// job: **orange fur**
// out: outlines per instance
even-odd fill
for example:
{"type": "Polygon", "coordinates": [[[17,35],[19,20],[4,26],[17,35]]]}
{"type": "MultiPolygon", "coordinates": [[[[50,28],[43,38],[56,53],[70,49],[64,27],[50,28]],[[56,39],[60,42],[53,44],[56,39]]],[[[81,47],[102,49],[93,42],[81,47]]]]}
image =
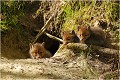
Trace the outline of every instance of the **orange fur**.
{"type": "Polygon", "coordinates": [[[105,36],[104,32],[101,28],[97,27],[93,27],[83,26],[79,26],[78,30],[77,35],[81,43],[91,44],[96,45],[101,45],[99,46],[104,45],[105,41],[105,36]]]}
{"type": "Polygon", "coordinates": [[[85,27],[81,26],[78,31],[77,33],[78,37],[83,44],[86,40],[87,39],[90,37],[90,31],[89,27],[85,27]]]}
{"type": "Polygon", "coordinates": [[[62,34],[63,44],[73,43],[75,43],[79,42],[79,40],[74,31],[73,30],[71,31],[66,31],[62,32],[61,36],[62,34]]]}
{"type": "Polygon", "coordinates": [[[44,48],[44,43],[40,44],[41,43],[36,43],[34,44],[30,44],[30,48],[29,52],[31,56],[31,58],[35,59],[44,58],[48,58],[52,56],[51,53],[44,48]]]}

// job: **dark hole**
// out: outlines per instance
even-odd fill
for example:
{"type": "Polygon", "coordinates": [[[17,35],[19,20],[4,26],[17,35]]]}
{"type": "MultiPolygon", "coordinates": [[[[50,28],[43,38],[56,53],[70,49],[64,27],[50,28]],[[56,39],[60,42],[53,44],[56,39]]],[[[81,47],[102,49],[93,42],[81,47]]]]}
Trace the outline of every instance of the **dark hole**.
{"type": "MultiPolygon", "coordinates": [[[[50,38],[44,34],[40,36],[36,42],[40,43],[45,42],[45,48],[52,53],[53,56],[58,49],[60,44],[60,42],[54,39],[50,38]]],[[[37,32],[34,32],[34,36],[37,35],[37,32]]]]}

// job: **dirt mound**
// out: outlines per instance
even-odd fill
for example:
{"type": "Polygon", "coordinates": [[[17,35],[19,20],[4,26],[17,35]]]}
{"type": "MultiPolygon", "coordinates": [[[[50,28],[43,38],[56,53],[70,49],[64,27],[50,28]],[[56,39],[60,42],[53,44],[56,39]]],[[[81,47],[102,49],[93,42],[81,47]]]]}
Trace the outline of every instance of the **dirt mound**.
{"type": "Polygon", "coordinates": [[[105,58],[103,56],[95,54],[88,54],[86,58],[86,54],[84,54],[84,51],[88,50],[87,54],[89,52],[89,48],[85,45],[81,44],[76,44],[72,43],[74,44],[68,44],[67,46],[63,46],[56,52],[54,56],[50,58],[46,58],[37,60],[33,59],[24,59],[8,60],[3,58],[1,61],[1,65],[2,64],[0,67],[1,71],[2,79],[66,79],[103,79],[118,79],[118,56],[116,61],[116,57],[112,56],[110,57],[112,58],[107,60],[107,57],[105,58]],[[108,62],[101,61],[98,57],[103,58],[104,60],[106,59],[108,62]],[[90,56],[93,55],[97,57],[90,56]],[[74,49],[77,48],[76,50],[74,49]]]}

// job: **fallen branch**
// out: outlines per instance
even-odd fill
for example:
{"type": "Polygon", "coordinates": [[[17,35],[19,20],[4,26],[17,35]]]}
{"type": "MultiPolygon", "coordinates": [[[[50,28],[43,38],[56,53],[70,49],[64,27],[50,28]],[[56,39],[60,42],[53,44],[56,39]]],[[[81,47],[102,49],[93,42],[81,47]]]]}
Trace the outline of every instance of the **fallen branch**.
{"type": "Polygon", "coordinates": [[[93,50],[97,50],[104,53],[109,54],[113,55],[112,54],[118,55],[119,54],[119,50],[112,49],[103,47],[97,46],[92,46],[93,50]]]}
{"type": "MultiPolygon", "coordinates": [[[[37,41],[37,40],[44,32],[48,27],[49,23],[50,25],[50,20],[55,16],[58,11],[59,10],[55,10],[55,11],[52,15],[47,21],[44,26],[43,26],[39,32],[36,36],[35,41],[34,39],[33,44],[37,41]]],[[[55,8],[58,9],[59,9],[60,5],[55,8]]]]}
{"type": "MultiPolygon", "coordinates": [[[[54,55],[55,56],[65,57],[66,60],[68,58],[66,57],[70,57],[65,55],[70,55],[71,57],[72,53],[73,53],[77,55],[77,54],[80,55],[81,53],[88,54],[92,52],[96,53],[98,56],[98,54],[104,56],[108,56],[112,58],[113,57],[114,58],[118,58],[119,52],[119,50],[112,49],[98,46],[92,45],[94,46],[87,46],[86,44],[76,43],[70,43],[66,45],[61,45],[61,46],[58,50],[54,55]]],[[[94,53],[93,56],[95,56],[94,53]]]]}
{"type": "Polygon", "coordinates": [[[33,44],[37,41],[37,40],[44,32],[47,28],[49,24],[51,19],[53,18],[54,14],[48,19],[48,20],[39,32],[36,36],[35,41],[34,39],[33,44]]]}
{"type": "Polygon", "coordinates": [[[63,40],[50,34],[45,32],[43,33],[48,36],[48,37],[59,41],[63,43],[63,40]]]}
{"type": "MultiPolygon", "coordinates": [[[[50,34],[46,32],[43,33],[50,38],[54,39],[63,43],[63,40],[50,34]]],[[[39,32],[41,30],[35,30],[33,31],[39,32]]]]}

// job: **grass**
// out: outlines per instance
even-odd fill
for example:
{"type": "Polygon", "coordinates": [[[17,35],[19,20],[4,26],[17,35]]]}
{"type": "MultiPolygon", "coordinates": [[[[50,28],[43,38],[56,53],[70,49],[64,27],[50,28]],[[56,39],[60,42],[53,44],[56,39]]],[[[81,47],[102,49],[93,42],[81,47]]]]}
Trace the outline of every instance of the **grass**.
{"type": "Polygon", "coordinates": [[[107,21],[107,23],[112,23],[114,26],[113,22],[114,22],[118,21],[119,17],[118,14],[119,16],[119,4],[114,2],[113,0],[112,2],[108,1],[110,2],[106,1],[99,2],[92,0],[94,1],[77,1],[78,3],[71,1],[70,1],[63,7],[62,8],[65,14],[64,17],[65,22],[62,27],[63,30],[76,30],[76,26],[82,24],[87,24],[91,26],[93,23],[95,19],[97,19],[107,21]],[[72,5],[77,5],[75,6],[72,5]],[[79,9],[78,7],[79,5],[79,9]]]}

